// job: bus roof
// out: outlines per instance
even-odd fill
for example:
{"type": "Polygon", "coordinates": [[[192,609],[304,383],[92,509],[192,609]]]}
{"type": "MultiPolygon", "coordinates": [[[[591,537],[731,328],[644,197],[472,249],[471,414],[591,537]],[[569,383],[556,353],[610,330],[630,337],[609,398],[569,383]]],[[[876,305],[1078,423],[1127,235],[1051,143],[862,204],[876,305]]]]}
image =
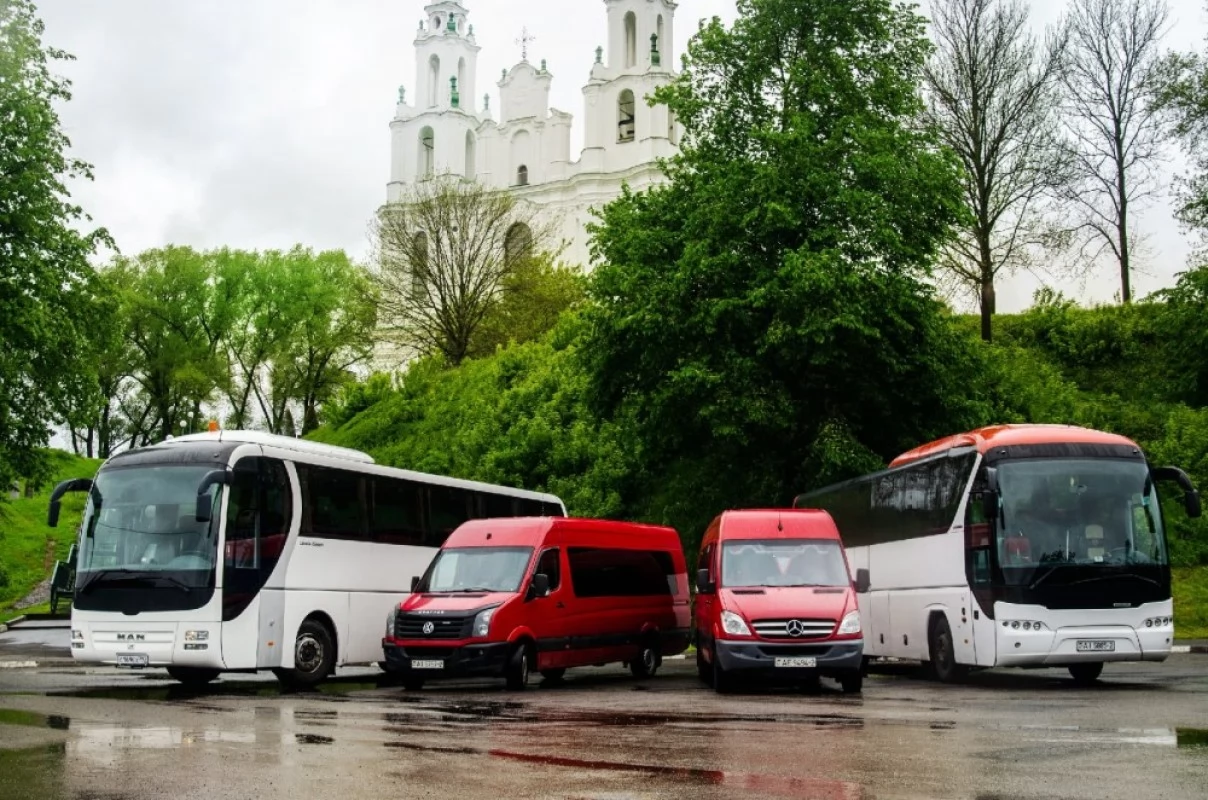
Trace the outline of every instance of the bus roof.
{"type": "Polygon", "coordinates": [[[375,464],[374,459],[366,453],[348,448],[286,436],[257,431],[235,430],[219,430],[215,431],[184,435],[163,442],[160,446],[169,446],[175,442],[199,442],[203,441],[254,444],[316,455],[355,461],[368,464],[375,464]]]}
{"type": "Polygon", "coordinates": [[[1133,441],[1123,436],[1072,425],[1044,424],[1006,424],[984,427],[968,432],[945,437],[923,445],[901,454],[890,463],[890,469],[955,448],[972,447],[982,454],[993,448],[1021,445],[1052,444],[1066,443],[1137,446],[1133,441]]]}

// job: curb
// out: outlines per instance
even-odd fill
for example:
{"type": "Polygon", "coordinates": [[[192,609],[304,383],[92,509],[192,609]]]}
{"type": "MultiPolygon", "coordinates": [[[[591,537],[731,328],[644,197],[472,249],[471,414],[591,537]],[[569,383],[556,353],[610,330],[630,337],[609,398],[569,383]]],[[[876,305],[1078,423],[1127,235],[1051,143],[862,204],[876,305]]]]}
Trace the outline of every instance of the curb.
{"type": "Polygon", "coordinates": [[[2,627],[7,628],[25,621],[27,616],[22,615],[17,617],[8,620],[2,627]]]}
{"type": "Polygon", "coordinates": [[[8,630],[8,626],[5,624],[0,624],[0,634],[6,633],[8,630]]]}
{"type": "Polygon", "coordinates": [[[39,663],[35,661],[30,660],[28,661],[0,661],[0,669],[18,669],[35,668],[39,666],[39,663]]]}
{"type": "Polygon", "coordinates": [[[1208,654],[1208,645],[1198,645],[1174,645],[1171,650],[1172,654],[1208,654]]]}

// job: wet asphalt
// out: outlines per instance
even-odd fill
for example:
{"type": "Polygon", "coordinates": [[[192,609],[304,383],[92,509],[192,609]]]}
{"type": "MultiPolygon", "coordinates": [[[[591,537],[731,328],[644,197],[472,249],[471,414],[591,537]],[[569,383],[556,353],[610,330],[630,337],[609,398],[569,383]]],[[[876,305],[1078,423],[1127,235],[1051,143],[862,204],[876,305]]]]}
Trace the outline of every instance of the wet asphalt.
{"type": "Polygon", "coordinates": [[[1063,671],[993,671],[976,674],[963,686],[941,686],[925,679],[910,665],[888,665],[868,677],[862,696],[844,696],[827,680],[819,687],[755,687],[734,696],[718,696],[698,682],[691,660],[668,661],[654,678],[637,682],[618,666],[571,671],[559,686],[536,682],[523,692],[507,692],[497,680],[434,683],[417,693],[387,684],[376,669],[349,670],[314,692],[284,695],[269,676],[230,676],[198,694],[180,689],[159,670],[137,673],[59,665],[0,670],[0,798],[123,798],[715,798],[969,798],[973,800],[1021,800],[1033,798],[1204,798],[1208,792],[1208,655],[1180,655],[1158,665],[1109,665],[1098,687],[1074,688],[1063,671]]]}

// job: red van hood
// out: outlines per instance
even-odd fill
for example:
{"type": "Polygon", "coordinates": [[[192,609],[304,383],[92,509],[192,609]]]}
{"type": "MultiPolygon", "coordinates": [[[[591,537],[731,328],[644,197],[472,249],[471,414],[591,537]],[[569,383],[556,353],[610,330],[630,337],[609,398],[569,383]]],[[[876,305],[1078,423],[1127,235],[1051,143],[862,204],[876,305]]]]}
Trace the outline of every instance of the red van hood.
{"type": "Polygon", "coordinates": [[[500,604],[516,596],[515,593],[503,592],[490,593],[458,594],[411,594],[400,606],[401,610],[406,612],[421,611],[436,612],[440,611],[453,613],[470,611],[500,604]]]}
{"type": "Polygon", "coordinates": [[[750,621],[766,619],[832,619],[839,620],[847,609],[851,589],[839,588],[791,587],[764,587],[759,594],[752,589],[734,589],[722,588],[720,592],[724,608],[739,613],[750,621]]]}

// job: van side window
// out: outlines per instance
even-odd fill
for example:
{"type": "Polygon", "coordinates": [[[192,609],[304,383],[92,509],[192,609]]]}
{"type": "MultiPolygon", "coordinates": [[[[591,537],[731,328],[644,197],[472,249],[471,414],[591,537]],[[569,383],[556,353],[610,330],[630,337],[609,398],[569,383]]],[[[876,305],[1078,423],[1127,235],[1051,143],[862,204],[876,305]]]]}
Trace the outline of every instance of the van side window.
{"type": "Polygon", "coordinates": [[[677,592],[674,569],[670,556],[666,552],[620,549],[571,547],[568,551],[569,565],[575,596],[582,597],[672,595],[677,592]]]}
{"type": "Polygon", "coordinates": [[[542,554],[536,567],[536,573],[544,574],[548,576],[550,589],[551,592],[557,590],[560,585],[560,552],[558,548],[546,549],[542,554]]]}
{"type": "Polygon", "coordinates": [[[715,547],[712,543],[701,552],[697,566],[697,570],[705,569],[709,570],[709,577],[711,581],[715,580],[714,570],[712,568],[712,559],[715,547]]]}

